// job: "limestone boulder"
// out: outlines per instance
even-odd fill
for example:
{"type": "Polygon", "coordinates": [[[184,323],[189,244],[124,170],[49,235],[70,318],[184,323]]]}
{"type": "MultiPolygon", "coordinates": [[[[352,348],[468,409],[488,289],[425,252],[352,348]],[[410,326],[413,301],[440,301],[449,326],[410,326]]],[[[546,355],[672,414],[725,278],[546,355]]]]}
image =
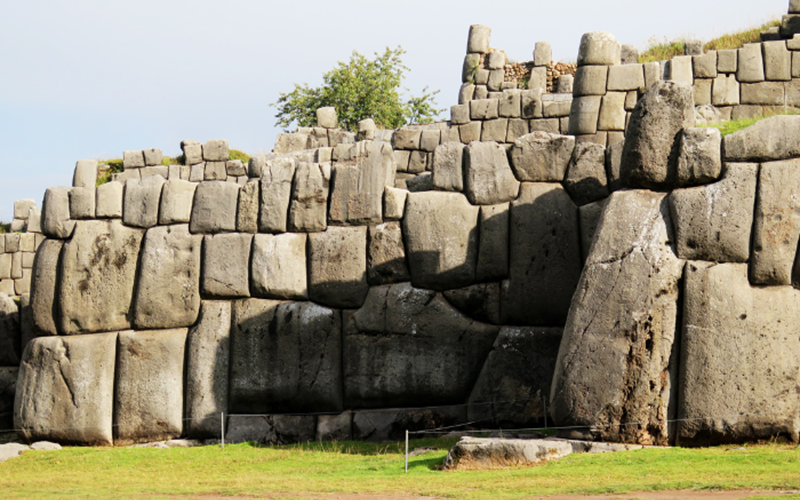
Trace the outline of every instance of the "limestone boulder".
{"type": "Polygon", "coordinates": [[[479,220],[479,244],[476,274],[476,280],[482,282],[503,279],[508,277],[509,269],[508,253],[509,245],[509,203],[497,204],[499,205],[481,206],[479,220]]]}
{"type": "Polygon", "coordinates": [[[446,142],[436,147],[434,151],[432,169],[433,183],[434,189],[459,192],[463,190],[463,180],[464,176],[463,163],[465,146],[459,142],[446,142]]]}
{"type": "Polygon", "coordinates": [[[366,141],[353,146],[348,159],[337,161],[335,168],[334,166],[330,193],[329,216],[330,221],[337,224],[350,224],[355,225],[376,224],[382,222],[382,210],[384,190],[387,186],[394,187],[395,161],[391,146],[387,143],[372,141],[366,141]]]}
{"type": "Polygon", "coordinates": [[[190,232],[197,234],[213,234],[236,231],[238,199],[240,188],[239,184],[223,181],[202,182],[197,186],[191,213],[190,232]]]}
{"type": "Polygon", "coordinates": [[[331,175],[331,167],[329,163],[321,164],[300,162],[295,171],[292,194],[289,210],[288,221],[288,230],[295,232],[316,232],[325,230],[327,226],[327,207],[329,187],[331,175]]]}
{"type": "Polygon", "coordinates": [[[401,282],[410,280],[410,275],[406,261],[401,225],[399,221],[393,221],[369,227],[368,232],[368,251],[367,276],[369,284],[373,286],[401,282]]]}
{"type": "Polygon", "coordinates": [[[605,199],[579,207],[581,241],[581,249],[584,260],[588,257],[596,230],[607,201],[605,199]]]}
{"type": "Polygon", "coordinates": [[[620,64],[621,56],[621,46],[613,34],[606,32],[590,32],[584,34],[581,39],[578,58],[578,66],[593,65],[616,65],[620,64]]]}
{"type": "Polygon", "coordinates": [[[350,227],[330,226],[325,232],[308,234],[308,286],[309,298],[314,301],[331,307],[350,308],[360,307],[363,303],[369,288],[367,280],[367,228],[363,226],[350,227]]]}
{"type": "Polygon", "coordinates": [[[166,440],[178,437],[183,433],[183,408],[184,352],[187,334],[187,328],[186,329],[156,330],[128,331],[119,333],[114,404],[114,445],[166,440]]]}
{"type": "Polygon", "coordinates": [[[633,188],[645,188],[658,189],[669,188],[675,185],[680,147],[680,140],[682,129],[695,126],[694,98],[692,88],[688,86],[669,81],[660,81],[653,85],[637,103],[630,117],[623,149],[620,175],[624,185],[633,188]]]}
{"type": "Polygon", "coordinates": [[[57,317],[58,310],[56,301],[58,286],[58,274],[59,260],[64,242],[60,240],[46,239],[38,248],[34,262],[32,281],[32,287],[30,300],[33,317],[34,331],[38,333],[53,335],[58,334],[57,317]]]}
{"type": "Polygon", "coordinates": [[[303,234],[292,233],[276,234],[256,234],[253,240],[251,272],[253,295],[266,298],[304,300],[308,298],[306,247],[307,236],[303,234]]]}
{"type": "Polygon", "coordinates": [[[492,205],[514,200],[519,192],[519,181],[515,178],[508,161],[506,150],[502,145],[492,142],[476,142],[469,143],[464,152],[464,191],[471,203],[477,205],[492,205]]]}
{"type": "Polygon", "coordinates": [[[111,181],[97,187],[96,192],[96,214],[97,218],[121,218],[123,214],[124,198],[124,184],[117,181],[111,181]]]}
{"type": "Polygon", "coordinates": [[[722,170],[721,155],[721,134],[718,128],[711,127],[704,127],[700,128],[689,128],[684,130],[681,136],[680,150],[677,171],[677,186],[690,186],[710,183],[719,179],[722,170]]]}
{"type": "Polygon", "coordinates": [[[260,209],[258,221],[259,232],[272,233],[286,232],[287,226],[288,209],[291,196],[292,184],[297,162],[294,158],[281,158],[268,161],[262,170],[260,192],[260,209]]]}
{"type": "Polygon", "coordinates": [[[191,326],[196,321],[200,306],[200,281],[202,236],[189,234],[188,223],[168,226],[161,226],[149,229],[145,234],[139,266],[133,320],[135,327],[139,329],[162,329],[191,326]]]}
{"type": "Polygon", "coordinates": [[[124,197],[123,218],[124,225],[142,228],[149,228],[158,224],[159,212],[162,190],[165,179],[157,174],[139,179],[129,178],[126,182],[124,197]]]}
{"type": "Polygon", "coordinates": [[[440,290],[459,288],[472,284],[475,278],[478,249],[478,225],[479,207],[470,204],[466,197],[459,193],[431,192],[409,193],[403,223],[403,233],[406,239],[406,248],[412,282],[416,287],[440,290]]]}
{"type": "Polygon", "coordinates": [[[237,211],[237,215],[236,228],[238,232],[255,234],[258,230],[259,199],[260,195],[260,181],[257,179],[251,179],[242,186],[239,196],[237,211]]]}
{"type": "Polygon", "coordinates": [[[5,429],[14,429],[13,421],[14,405],[19,368],[15,366],[12,367],[0,367],[0,428],[5,429]]]}
{"type": "Polygon", "coordinates": [[[14,407],[14,426],[26,441],[48,440],[66,444],[101,446],[111,446],[113,440],[114,381],[117,333],[70,337],[42,337],[32,340],[25,350],[18,374],[17,395],[14,407]]]}
{"type": "Polygon", "coordinates": [[[80,221],[76,224],[75,233],[71,239],[64,244],[59,265],[61,274],[60,285],[57,290],[57,320],[60,324],[59,333],[70,335],[84,333],[119,331],[129,328],[138,258],[145,230],[123,226],[119,219],[103,221],[80,221]]]}
{"type": "Polygon", "coordinates": [[[544,182],[560,182],[564,179],[575,144],[575,137],[538,131],[522,136],[516,140],[511,151],[511,161],[516,177],[521,181],[544,182]]]}
{"type": "Polygon", "coordinates": [[[585,205],[607,197],[609,193],[605,165],[605,148],[601,145],[589,142],[583,142],[576,145],[569,163],[567,174],[564,180],[564,186],[577,205],[585,205]]]}
{"type": "Polygon", "coordinates": [[[192,438],[220,438],[221,427],[220,423],[221,413],[228,411],[228,399],[231,315],[232,306],[230,301],[202,301],[198,322],[189,330],[186,345],[186,373],[185,394],[186,434],[192,438]]]}
{"type": "Polygon", "coordinates": [[[245,233],[206,235],[203,240],[203,249],[201,289],[204,296],[211,298],[230,298],[250,296],[250,264],[253,235],[245,233]]]}
{"type": "Polygon", "coordinates": [[[474,321],[461,314],[436,292],[418,289],[405,283],[371,288],[364,306],[358,311],[344,311],[343,365],[345,400],[345,407],[371,408],[457,404],[465,401],[500,328],[474,321]]]}
{"type": "Polygon", "coordinates": [[[800,144],[796,139],[800,134],[800,116],[785,115],[787,116],[776,116],[759,121],[749,127],[726,136],[723,140],[724,161],[731,162],[774,161],[800,157],[800,144]]]}
{"type": "Polygon", "coordinates": [[[558,326],[563,325],[582,269],[578,220],[578,208],[560,185],[551,183],[523,183],[519,198],[511,204],[509,250],[509,279],[503,284],[502,313],[504,325],[521,325],[558,326]]]}
{"type": "Polygon", "coordinates": [[[163,225],[185,223],[190,222],[194,195],[197,184],[186,180],[176,179],[170,179],[163,185],[161,201],[159,212],[159,224],[163,225]]]}
{"type": "Polygon", "coordinates": [[[572,445],[568,442],[537,439],[508,439],[486,438],[463,437],[449,452],[444,461],[443,469],[448,470],[458,470],[481,469],[496,467],[507,467],[511,465],[540,465],[552,460],[560,459],[572,453],[572,445]]]}
{"type": "Polygon", "coordinates": [[[680,258],[721,262],[746,262],[749,258],[758,171],[758,164],[743,164],[729,163],[721,180],[713,184],[676,190],[672,192],[669,198],[672,216],[675,226],[677,254],[680,258]]]}
{"type": "Polygon", "coordinates": [[[797,442],[800,432],[800,400],[797,374],[800,367],[800,342],[794,320],[800,309],[800,293],[790,287],[752,287],[748,282],[746,264],[724,264],[688,263],[686,272],[681,349],[681,387],[677,444],[681,446],[705,446],[726,443],[752,442],[782,436],[797,442]]]}
{"type": "Polygon", "coordinates": [[[21,345],[20,310],[16,302],[4,293],[0,293],[0,366],[16,366],[20,363],[21,345]]]}
{"type": "Polygon", "coordinates": [[[73,231],[76,222],[70,219],[69,194],[70,188],[64,187],[51,187],[46,190],[43,201],[41,224],[42,231],[47,237],[57,239],[65,239],[70,237],[73,231]]]}

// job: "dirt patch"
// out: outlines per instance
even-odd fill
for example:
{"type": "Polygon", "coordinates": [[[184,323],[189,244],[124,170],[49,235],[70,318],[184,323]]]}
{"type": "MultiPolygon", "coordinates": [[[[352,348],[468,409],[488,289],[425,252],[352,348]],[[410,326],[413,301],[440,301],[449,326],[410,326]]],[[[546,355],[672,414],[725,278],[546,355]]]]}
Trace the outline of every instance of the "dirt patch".
{"type": "Polygon", "coordinates": [[[800,493],[796,491],[769,491],[737,490],[717,491],[670,490],[666,491],[633,492],[622,494],[588,495],[572,495],[538,496],[533,498],[545,500],[657,500],[735,500],[756,497],[773,496],[777,497],[800,493]]]}

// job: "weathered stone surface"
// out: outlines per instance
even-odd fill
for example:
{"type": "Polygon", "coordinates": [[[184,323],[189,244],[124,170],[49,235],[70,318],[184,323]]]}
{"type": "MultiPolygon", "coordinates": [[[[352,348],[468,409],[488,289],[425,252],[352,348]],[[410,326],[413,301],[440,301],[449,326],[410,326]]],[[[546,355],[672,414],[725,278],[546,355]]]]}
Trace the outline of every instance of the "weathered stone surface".
{"type": "Polygon", "coordinates": [[[334,129],[338,128],[338,116],[335,108],[330,106],[328,107],[324,107],[316,109],[317,122],[318,126],[329,129],[334,129]]]}
{"type": "Polygon", "coordinates": [[[65,239],[70,237],[74,229],[75,221],[70,220],[69,194],[70,188],[64,187],[51,187],[46,190],[44,194],[41,224],[43,233],[50,238],[65,239]]]}
{"type": "Polygon", "coordinates": [[[509,204],[504,203],[499,205],[484,206],[480,207],[479,224],[480,229],[476,281],[487,281],[503,279],[508,277],[508,245],[509,223],[509,204]]]}
{"type": "Polygon", "coordinates": [[[537,325],[550,326],[563,325],[581,272],[580,235],[578,224],[578,209],[564,189],[559,184],[545,183],[523,183],[519,198],[511,204],[509,250],[510,259],[509,270],[510,280],[504,282],[502,304],[503,325],[537,325]]]}
{"type": "Polygon", "coordinates": [[[564,182],[564,187],[577,205],[585,205],[609,196],[605,167],[605,147],[587,141],[576,145],[572,155],[564,182]]]}
{"type": "Polygon", "coordinates": [[[466,316],[477,321],[495,325],[500,324],[500,284],[496,282],[492,283],[482,283],[459,289],[443,291],[443,295],[451,305],[457,309],[466,316]]]}
{"type": "Polygon", "coordinates": [[[677,168],[677,186],[690,186],[709,183],[718,180],[721,174],[721,134],[718,128],[711,127],[691,128],[684,129],[681,135],[680,150],[677,168]]]}
{"type": "Polygon", "coordinates": [[[792,65],[791,54],[787,48],[785,40],[778,41],[770,41],[762,43],[764,62],[764,70],[765,78],[770,81],[788,81],[792,79],[792,65]]]}
{"type": "Polygon", "coordinates": [[[417,287],[439,290],[462,287],[471,284],[475,278],[478,249],[478,234],[477,229],[479,208],[470,204],[464,195],[457,193],[431,192],[409,193],[403,225],[403,233],[406,239],[406,247],[412,283],[417,287]]]}
{"type": "Polygon", "coordinates": [[[675,190],[670,194],[670,207],[675,229],[677,255],[682,259],[705,260],[720,262],[747,262],[749,255],[758,170],[758,164],[738,164],[728,163],[722,179],[718,182],[704,186],[675,190]]]}
{"type": "Polygon", "coordinates": [[[72,187],[89,187],[94,188],[97,182],[97,172],[98,162],[95,160],[79,160],[76,164],[74,172],[72,187]]]}
{"type": "Polygon", "coordinates": [[[183,431],[183,403],[184,351],[188,329],[161,330],[125,331],[119,333],[114,401],[114,422],[115,426],[114,441],[115,445],[172,439],[180,436],[183,431]]]}
{"type": "Polygon", "coordinates": [[[384,218],[388,220],[398,220],[403,218],[408,190],[391,187],[386,187],[384,193],[384,205],[383,209],[384,213],[384,218]]]}
{"type": "Polygon", "coordinates": [[[250,296],[250,267],[251,245],[253,235],[245,233],[234,233],[205,236],[203,240],[203,271],[201,285],[203,295],[208,297],[223,298],[246,297],[250,296]]]}
{"type": "Polygon", "coordinates": [[[70,218],[76,220],[87,219],[91,219],[95,218],[95,188],[93,187],[74,187],[69,191],[70,211],[70,218]]]}
{"type": "Polygon", "coordinates": [[[469,53],[488,53],[491,33],[491,28],[484,25],[476,25],[478,24],[470,26],[468,38],[467,51],[469,53]]]}
{"type": "Polygon", "coordinates": [[[719,75],[714,81],[712,89],[712,97],[711,102],[714,106],[737,105],[740,103],[740,85],[735,75],[731,74],[732,75],[719,75]]]}
{"type": "Polygon", "coordinates": [[[762,47],[760,43],[748,43],[738,50],[738,65],[736,77],[739,82],[759,82],[765,80],[764,67],[762,53],[762,47]]]}
{"type": "Polygon", "coordinates": [[[499,103],[499,116],[510,118],[519,118],[521,114],[521,102],[522,90],[516,89],[503,90],[503,96],[499,103]]]}
{"type": "Polygon", "coordinates": [[[373,224],[382,222],[382,206],[385,186],[394,186],[395,165],[391,145],[379,142],[364,142],[356,146],[354,156],[348,161],[337,162],[333,174],[330,196],[329,217],[331,222],[343,224],[373,224]]]}
{"type": "Polygon", "coordinates": [[[261,190],[259,222],[259,231],[272,233],[279,232],[285,232],[287,228],[288,209],[291,195],[292,182],[296,167],[296,160],[292,158],[282,158],[268,161],[263,171],[261,179],[261,190]]]}
{"type": "Polygon", "coordinates": [[[800,116],[776,116],[759,121],[744,129],[728,135],[723,140],[724,161],[772,161],[800,157],[800,143],[796,140],[800,133],[800,116]]]}
{"type": "Polygon", "coordinates": [[[507,467],[511,465],[537,465],[562,458],[572,453],[572,446],[567,442],[536,439],[508,439],[486,438],[462,437],[460,441],[451,449],[445,459],[443,467],[446,470],[482,469],[494,467],[507,467]]]}
{"type": "Polygon", "coordinates": [[[752,255],[750,257],[750,282],[755,285],[790,285],[795,281],[800,282],[797,278],[793,279],[792,273],[800,235],[800,169],[800,160],[763,163],[760,168],[757,190],[753,231],[752,255]]]}
{"type": "Polygon", "coordinates": [[[606,149],[606,157],[605,161],[608,189],[611,191],[615,191],[621,189],[622,185],[620,177],[622,154],[624,147],[624,139],[623,141],[611,144],[610,143],[606,149]]]}
{"type": "Polygon", "coordinates": [[[624,185],[630,187],[663,188],[672,186],[675,181],[679,153],[680,135],[682,129],[695,126],[695,117],[692,88],[671,82],[658,82],[640,99],[632,113],[626,135],[620,174],[624,185]]]}
{"type": "Polygon", "coordinates": [[[352,423],[353,439],[364,441],[383,443],[390,441],[399,441],[403,439],[406,431],[433,429],[445,426],[457,425],[467,419],[463,406],[444,406],[438,405],[432,408],[418,409],[399,409],[395,408],[383,409],[361,410],[353,412],[352,423]]]}
{"type": "Polygon", "coordinates": [[[409,281],[410,275],[406,262],[402,231],[400,222],[396,221],[369,227],[368,238],[369,236],[368,249],[367,276],[369,284],[373,286],[409,281]]]}
{"type": "MultiPolygon", "coordinates": [[[[137,329],[161,329],[191,326],[196,321],[200,307],[201,235],[190,235],[187,224],[150,228],[145,235],[141,253],[134,307],[133,322],[137,329]]],[[[204,273],[209,274],[209,267],[205,266],[204,273]]]]}
{"type": "Polygon", "coordinates": [[[688,263],[686,272],[681,349],[681,388],[677,445],[704,446],[722,443],[751,442],[783,435],[797,442],[800,429],[797,416],[800,409],[797,375],[800,364],[800,346],[794,318],[800,309],[800,292],[788,287],[750,287],[747,278],[747,266],[743,264],[718,264],[688,263]]]}
{"type": "Polygon", "coordinates": [[[190,222],[194,195],[197,184],[178,179],[170,179],[163,185],[159,215],[159,224],[163,225],[187,223],[190,222]]]}
{"type": "Polygon", "coordinates": [[[432,169],[433,183],[435,189],[447,191],[462,191],[464,174],[463,167],[464,150],[466,146],[457,142],[446,142],[437,147],[434,152],[432,169]]]}
{"type": "Polygon", "coordinates": [[[519,192],[519,182],[515,177],[509,165],[505,148],[499,144],[495,143],[473,142],[468,145],[464,152],[464,181],[465,193],[470,202],[477,205],[491,205],[510,201],[516,198],[519,192]]]}
{"type": "Polygon", "coordinates": [[[785,84],[781,82],[768,82],[748,83],[741,83],[741,104],[760,105],[783,106],[786,104],[785,90],[785,84]]]}
{"type": "Polygon", "coordinates": [[[124,198],[123,221],[125,225],[143,228],[149,228],[154,226],[158,223],[159,209],[162,190],[165,179],[160,176],[151,176],[141,179],[128,179],[126,182],[124,198]]]}
{"type": "Polygon", "coordinates": [[[273,327],[276,311],[281,302],[273,300],[255,299],[244,299],[233,302],[232,314],[229,398],[229,411],[233,413],[265,413],[268,409],[265,396],[271,385],[267,365],[264,361],[270,359],[274,354],[270,338],[274,333],[269,330],[273,327]]]}
{"type": "Polygon", "coordinates": [[[316,441],[349,441],[353,439],[352,432],[352,418],[353,416],[351,411],[346,411],[337,415],[318,415],[317,420],[316,441]]]}
{"type": "Polygon", "coordinates": [[[239,194],[236,221],[236,228],[238,232],[242,232],[254,234],[258,231],[259,197],[260,197],[260,181],[257,179],[251,179],[243,185],[239,194]]]}
{"type": "Polygon", "coordinates": [[[738,50],[731,49],[729,50],[723,50],[717,51],[717,68],[719,73],[736,73],[738,66],[738,50]]]}
{"type": "Polygon", "coordinates": [[[226,443],[233,444],[251,442],[261,444],[272,444],[275,439],[275,435],[271,417],[259,415],[236,415],[227,418],[225,439],[226,443]]]}
{"type": "Polygon", "coordinates": [[[203,160],[208,161],[220,161],[224,162],[230,159],[228,140],[210,140],[203,144],[202,148],[203,160]]]}
{"type": "Polygon", "coordinates": [[[596,230],[601,216],[607,202],[605,199],[579,207],[579,211],[581,239],[581,249],[584,260],[588,258],[596,230]]]}
{"type": "Polygon", "coordinates": [[[27,442],[45,439],[63,443],[101,446],[113,444],[112,426],[113,422],[115,357],[117,337],[116,333],[105,334],[70,337],[42,337],[32,340],[26,349],[19,371],[14,412],[15,427],[27,442]]]}
{"type": "Polygon", "coordinates": [[[194,438],[208,438],[219,437],[221,430],[220,421],[221,413],[228,411],[228,380],[230,351],[231,301],[202,301],[198,322],[189,330],[186,345],[186,363],[185,408],[186,419],[185,429],[188,436],[194,438]]]}
{"type": "Polygon", "coordinates": [[[625,102],[628,95],[624,92],[609,92],[603,96],[601,103],[598,120],[598,130],[611,131],[624,131],[626,123],[626,115],[625,102]]]}
{"type": "Polygon", "coordinates": [[[717,78],[717,51],[713,50],[701,55],[696,55],[692,58],[693,64],[693,70],[695,78],[717,78]]]}
{"type": "MultiPolygon", "coordinates": [[[[59,332],[68,335],[73,334],[123,330],[129,328],[137,262],[144,231],[124,226],[117,220],[102,221],[80,221],[76,224],[75,233],[64,245],[59,266],[61,277],[57,293],[59,332]]],[[[34,294],[34,309],[37,315],[36,298],[34,294]]]]}
{"type": "Polygon", "coordinates": [[[363,226],[357,227],[345,227],[329,226],[325,233],[309,233],[308,250],[308,278],[309,298],[316,302],[333,307],[346,308],[356,308],[362,305],[369,288],[367,281],[367,228],[363,226]]]}
{"type": "Polygon", "coordinates": [[[571,136],[561,135],[544,132],[534,132],[517,139],[511,153],[511,162],[517,178],[521,181],[548,182],[554,181],[559,182],[563,181],[575,144],[575,138],[571,136]]]}
{"type": "Polygon", "coordinates": [[[569,129],[568,131],[570,135],[576,135],[595,134],[597,130],[600,108],[602,100],[601,96],[584,96],[573,99],[571,106],[569,121],[569,129]]]}
{"type": "Polygon", "coordinates": [[[286,233],[277,235],[259,234],[255,236],[253,241],[251,274],[253,294],[259,297],[282,299],[304,300],[308,298],[306,266],[306,234],[286,233]]]}
{"type": "Polygon", "coordinates": [[[13,423],[14,403],[15,399],[18,374],[19,369],[16,365],[12,367],[0,367],[0,428],[7,429],[14,429],[13,423]]]}
{"type": "Polygon", "coordinates": [[[191,216],[190,229],[191,233],[210,234],[236,231],[236,224],[238,200],[240,188],[238,184],[221,181],[209,181],[198,184],[195,194],[191,216]]]}
{"type": "Polygon", "coordinates": [[[296,232],[316,232],[325,230],[327,226],[327,207],[329,187],[331,175],[331,167],[329,163],[321,164],[300,162],[295,170],[292,193],[288,218],[288,230],[296,232]]]}
{"type": "Polygon", "coordinates": [[[666,62],[666,75],[670,75],[664,79],[679,84],[690,86],[693,84],[694,77],[693,72],[692,57],[687,55],[685,56],[676,56],[666,62]]]}
{"type": "Polygon", "coordinates": [[[472,321],[459,313],[435,292],[412,288],[411,284],[397,284],[371,288],[364,306],[356,312],[344,312],[343,368],[344,374],[345,406],[366,408],[458,404],[466,399],[481,366],[500,328],[472,321]]]}
{"type": "Polygon", "coordinates": [[[575,74],[575,78],[573,88],[573,93],[574,97],[597,95],[604,95],[607,91],[608,66],[582,66],[578,68],[575,74]]]}
{"type": "Polygon", "coordinates": [[[116,181],[112,181],[97,187],[96,192],[96,218],[121,218],[123,214],[124,186],[121,182],[116,181]]]}
{"type": "Polygon", "coordinates": [[[19,365],[21,352],[21,343],[20,312],[16,302],[4,293],[0,293],[0,366],[15,366],[19,365]]]}
{"type": "Polygon", "coordinates": [[[496,118],[498,119],[487,120],[483,122],[481,136],[481,142],[487,142],[492,141],[502,143],[506,142],[506,138],[509,120],[506,118],[496,118]]]}
{"type": "Polygon", "coordinates": [[[139,150],[134,150],[130,151],[123,151],[123,166],[125,170],[132,168],[139,168],[145,166],[143,151],[139,150]]]}
{"type": "Polygon", "coordinates": [[[593,65],[616,65],[620,64],[621,52],[621,46],[617,41],[613,34],[605,32],[590,32],[583,35],[581,39],[578,57],[578,66],[593,65]]]}
{"type": "Polygon", "coordinates": [[[396,130],[393,139],[393,145],[395,149],[408,150],[415,150],[419,149],[419,143],[421,135],[421,131],[407,128],[401,128],[396,130]]]}
{"type": "Polygon", "coordinates": [[[672,354],[677,325],[678,291],[683,265],[671,248],[670,222],[665,193],[634,191],[617,191],[611,195],[602,218],[570,309],[556,365],[551,395],[551,412],[558,426],[588,426],[592,437],[616,441],[666,445],[669,438],[667,420],[675,413],[671,405],[671,384],[675,383],[677,360],[672,354]]]}
{"type": "Polygon", "coordinates": [[[57,315],[56,298],[58,282],[58,264],[63,244],[62,240],[47,239],[38,247],[33,270],[31,298],[34,326],[37,332],[52,335],[57,335],[57,315]]]}

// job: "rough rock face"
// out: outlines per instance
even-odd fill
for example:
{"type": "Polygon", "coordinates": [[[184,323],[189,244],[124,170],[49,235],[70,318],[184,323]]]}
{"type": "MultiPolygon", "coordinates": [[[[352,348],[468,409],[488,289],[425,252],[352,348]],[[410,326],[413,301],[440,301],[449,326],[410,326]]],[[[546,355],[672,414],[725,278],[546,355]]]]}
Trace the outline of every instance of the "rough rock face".
{"type": "Polygon", "coordinates": [[[404,439],[405,430],[419,430],[436,428],[464,423],[466,416],[462,406],[437,406],[432,408],[418,409],[413,408],[405,409],[390,408],[386,409],[362,410],[354,412],[352,420],[352,431],[353,439],[375,442],[398,441],[404,439]]]}
{"type": "Polygon", "coordinates": [[[567,174],[563,184],[577,205],[585,205],[609,196],[605,166],[605,148],[601,145],[588,142],[576,144],[575,150],[569,163],[567,174]]]}
{"type": "Polygon", "coordinates": [[[632,188],[647,188],[660,189],[672,187],[676,181],[682,129],[694,126],[695,120],[693,92],[691,87],[668,81],[660,81],[653,85],[637,103],[632,113],[626,134],[620,173],[623,184],[632,188]]]}
{"type": "Polygon", "coordinates": [[[759,121],[751,126],[727,136],[723,139],[724,160],[736,162],[749,161],[770,161],[781,160],[800,156],[800,142],[796,141],[800,133],[800,116],[776,116],[759,121]]]}
{"type": "Polygon", "coordinates": [[[502,145],[492,142],[471,142],[464,152],[464,169],[465,193],[472,204],[480,205],[491,205],[511,201],[516,198],[519,191],[519,182],[514,176],[509,165],[505,149],[502,145]]]}
{"type": "Polygon", "coordinates": [[[367,228],[363,226],[355,227],[344,227],[330,226],[326,232],[308,234],[308,250],[310,254],[308,268],[308,280],[309,296],[313,301],[333,307],[353,308],[362,306],[369,287],[367,280],[367,228]]]}
{"type": "Polygon", "coordinates": [[[372,288],[363,307],[356,312],[344,311],[344,333],[343,367],[344,375],[345,406],[367,408],[384,407],[421,406],[431,404],[453,404],[465,401],[500,328],[469,320],[452,307],[439,295],[432,291],[417,289],[406,283],[372,288]]]}
{"type": "Polygon", "coordinates": [[[21,345],[20,314],[19,309],[15,301],[3,293],[0,293],[0,366],[15,366],[19,364],[21,352],[21,345]]]}
{"type": "Polygon", "coordinates": [[[555,369],[551,395],[552,414],[560,426],[590,426],[592,437],[615,441],[664,444],[669,440],[667,421],[673,410],[670,406],[677,360],[673,354],[678,308],[678,286],[684,266],[670,245],[670,219],[665,194],[645,191],[618,191],[611,196],[602,218],[570,309],[555,369]]]}
{"type": "Polygon", "coordinates": [[[18,374],[19,369],[16,367],[0,367],[0,429],[10,429],[14,428],[13,421],[14,403],[15,399],[18,374]]]}
{"type": "Polygon", "coordinates": [[[117,333],[68,337],[41,337],[33,340],[26,349],[19,371],[14,414],[15,428],[19,429],[23,438],[29,442],[44,439],[68,443],[103,446],[113,444],[112,423],[114,404],[114,380],[117,333]]]}
{"type": "Polygon", "coordinates": [[[521,181],[544,182],[560,182],[564,179],[575,144],[575,137],[537,131],[517,139],[511,153],[511,161],[517,178],[521,181]]]}
{"type": "Polygon", "coordinates": [[[406,262],[402,231],[400,222],[393,221],[369,227],[368,260],[368,280],[371,286],[407,281],[411,278],[406,262]]]}
{"type": "Polygon", "coordinates": [[[391,146],[385,143],[375,142],[364,142],[353,147],[351,159],[337,162],[333,172],[329,210],[329,221],[342,224],[362,224],[379,223],[381,220],[384,186],[394,186],[395,165],[391,146]]]}
{"type": "Polygon", "coordinates": [[[465,315],[475,320],[486,323],[493,324],[500,324],[500,283],[480,283],[464,288],[444,291],[443,295],[449,303],[465,315]]]}
{"type": "Polygon", "coordinates": [[[557,441],[534,439],[495,439],[463,437],[450,451],[445,459],[443,467],[445,470],[482,469],[490,467],[507,467],[511,465],[534,464],[541,464],[551,460],[562,458],[572,453],[572,445],[566,441],[557,441]]]}
{"type": "Polygon", "coordinates": [[[529,426],[543,424],[545,403],[549,395],[553,372],[561,340],[562,328],[510,327],[503,327],[500,332],[477,380],[468,401],[468,422],[479,422],[500,427],[529,426]]]}
{"type": "Polygon", "coordinates": [[[253,242],[251,271],[253,292],[255,296],[268,298],[304,300],[308,298],[306,263],[306,241],[308,237],[304,234],[287,233],[278,235],[262,234],[254,235],[253,242]]]}
{"type": "Polygon", "coordinates": [[[681,344],[681,374],[682,386],[678,419],[689,419],[679,423],[677,441],[679,445],[701,446],[722,443],[753,441],[783,435],[797,442],[800,431],[800,383],[797,375],[800,368],[800,340],[794,319],[800,311],[800,293],[790,287],[752,287],[748,282],[746,264],[714,264],[687,263],[684,303],[684,320],[681,344]]]}
{"type": "Polygon", "coordinates": [[[34,327],[37,331],[45,334],[54,335],[58,334],[56,319],[56,301],[58,281],[58,263],[63,245],[62,240],[47,239],[40,245],[35,258],[30,302],[33,316],[34,327]]]}
{"type": "Polygon", "coordinates": [[[144,231],[124,226],[117,220],[103,221],[80,221],[76,223],[74,236],[64,246],[61,257],[61,281],[58,293],[58,303],[60,307],[60,333],[73,334],[123,330],[130,327],[130,313],[138,256],[144,231]]]}
{"type": "Polygon", "coordinates": [[[510,279],[504,283],[502,305],[503,324],[563,326],[581,271],[580,236],[578,224],[578,209],[563,188],[557,184],[547,183],[523,183],[519,198],[511,204],[510,257],[510,279]]]}

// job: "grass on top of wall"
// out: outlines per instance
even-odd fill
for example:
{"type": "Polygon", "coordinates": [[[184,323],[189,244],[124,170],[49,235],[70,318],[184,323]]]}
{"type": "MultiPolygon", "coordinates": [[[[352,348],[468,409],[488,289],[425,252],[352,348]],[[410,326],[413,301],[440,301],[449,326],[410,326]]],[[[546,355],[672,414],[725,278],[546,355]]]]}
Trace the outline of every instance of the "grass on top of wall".
{"type": "MultiPolygon", "coordinates": [[[[250,444],[188,448],[68,448],[58,451],[30,451],[0,464],[0,490],[6,499],[103,498],[260,498],[332,498],[347,494],[474,499],[527,499],[556,494],[593,494],[675,490],[800,490],[800,453],[794,445],[770,444],[697,448],[655,448],[603,454],[576,454],[539,466],[512,466],[498,469],[444,472],[439,469],[444,457],[456,439],[423,439],[410,441],[410,449],[420,451],[409,459],[409,473],[404,473],[403,443],[380,444],[349,442],[266,447],[250,444]]],[[[800,495],[781,496],[782,500],[800,500],[800,495]]]]}
{"type": "Polygon", "coordinates": [[[699,125],[701,127],[711,127],[720,129],[722,137],[747,128],[761,120],[775,116],[784,115],[800,115],[800,109],[792,108],[785,111],[780,111],[766,112],[760,116],[748,118],[744,118],[722,122],[699,125]]]}
{"type": "MultiPolygon", "coordinates": [[[[730,34],[725,34],[710,41],[705,44],[705,51],[715,50],[736,49],[741,47],[747,43],[759,42],[761,32],[773,27],[780,26],[781,22],[778,18],[757,27],[730,34]]],[[[684,38],[669,40],[665,37],[663,41],[659,41],[656,37],[651,37],[648,41],[647,49],[639,55],[639,62],[642,63],[666,60],[670,59],[676,56],[684,55],[685,43],[686,39],[684,38]]]]}
{"type": "Polygon", "coordinates": [[[11,232],[10,231],[10,225],[12,224],[8,223],[0,222],[0,234],[3,234],[11,232]]]}
{"type": "MultiPolygon", "coordinates": [[[[124,170],[122,158],[113,158],[115,159],[101,160],[97,161],[101,166],[96,185],[97,186],[110,182],[113,173],[120,173],[124,170]],[[107,167],[102,167],[103,164],[107,167]]],[[[182,154],[174,157],[166,156],[162,156],[162,166],[179,165],[185,165],[185,156],[182,154]]],[[[238,159],[247,164],[250,158],[248,154],[238,150],[232,149],[229,152],[229,159],[234,160],[238,159]]]]}

